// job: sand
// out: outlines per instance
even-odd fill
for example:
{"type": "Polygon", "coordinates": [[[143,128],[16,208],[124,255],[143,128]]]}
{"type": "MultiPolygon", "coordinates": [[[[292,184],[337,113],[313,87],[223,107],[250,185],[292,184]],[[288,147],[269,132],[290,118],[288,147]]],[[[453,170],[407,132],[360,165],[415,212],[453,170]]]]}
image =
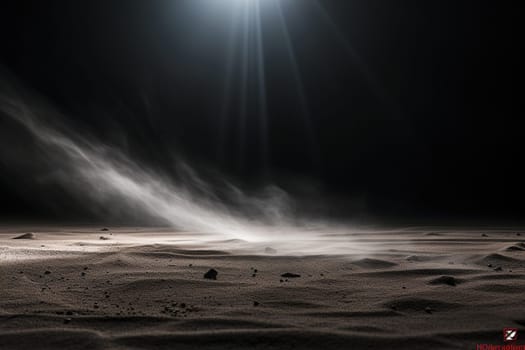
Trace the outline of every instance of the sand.
{"type": "Polygon", "coordinates": [[[104,231],[99,227],[5,227],[0,230],[0,349],[348,349],[359,348],[382,349],[475,349],[479,343],[503,344],[502,331],[505,327],[525,328],[525,237],[515,230],[463,230],[447,228],[409,228],[330,234],[319,238],[316,251],[298,241],[290,245],[262,242],[255,244],[233,240],[206,240],[198,233],[179,233],[169,229],[110,228],[104,231]],[[203,277],[211,268],[217,272],[216,279],[203,277]],[[21,239],[12,239],[29,232],[34,234],[21,239]],[[347,254],[331,247],[347,247],[347,254]]]}

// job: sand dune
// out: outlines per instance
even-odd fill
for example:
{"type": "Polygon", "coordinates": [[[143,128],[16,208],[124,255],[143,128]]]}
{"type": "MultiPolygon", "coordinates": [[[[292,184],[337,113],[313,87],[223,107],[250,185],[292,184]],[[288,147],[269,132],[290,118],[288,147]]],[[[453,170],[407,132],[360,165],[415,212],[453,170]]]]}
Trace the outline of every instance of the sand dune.
{"type": "MultiPolygon", "coordinates": [[[[179,233],[164,229],[141,229],[127,228],[102,231],[98,228],[3,228],[0,237],[0,349],[224,349],[228,348],[303,349],[383,348],[474,349],[477,343],[502,344],[501,332],[504,327],[524,327],[525,256],[515,230],[406,229],[323,235],[314,240],[316,245],[330,247],[334,241],[346,241],[355,246],[345,255],[340,250],[311,254],[293,252],[275,242],[258,242],[252,246],[247,241],[227,240],[206,242],[202,235],[193,242],[191,233],[179,233]],[[204,274],[212,268],[218,271],[217,280],[205,279],[204,274]],[[32,231],[31,239],[11,239],[25,234],[32,231]],[[265,252],[265,247],[272,247],[271,255],[265,252]],[[297,278],[281,277],[286,273],[297,278]]],[[[298,249],[308,249],[303,243],[298,249]]]]}

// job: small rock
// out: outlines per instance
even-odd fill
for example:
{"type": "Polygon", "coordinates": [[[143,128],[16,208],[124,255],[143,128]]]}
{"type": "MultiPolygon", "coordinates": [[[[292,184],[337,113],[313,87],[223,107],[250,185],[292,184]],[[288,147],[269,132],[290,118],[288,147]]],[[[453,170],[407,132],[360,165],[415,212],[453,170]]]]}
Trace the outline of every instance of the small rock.
{"type": "Polygon", "coordinates": [[[109,231],[109,229],[107,228],[103,228],[99,231],[109,231]]]}
{"type": "Polygon", "coordinates": [[[213,268],[204,274],[204,278],[206,279],[210,279],[215,280],[217,279],[218,272],[214,269],[213,268]]]}
{"type": "Polygon", "coordinates": [[[288,272],[283,274],[282,273],[281,277],[290,278],[297,278],[301,277],[301,275],[293,273],[290,273],[288,272]]]}
{"type": "Polygon", "coordinates": [[[432,308],[428,307],[424,307],[426,308],[424,309],[426,313],[431,314],[432,314],[433,311],[432,308]]]}
{"type": "Polygon", "coordinates": [[[493,269],[495,270],[494,271],[498,272],[502,271],[502,268],[501,267],[497,267],[493,269]]]}
{"type": "Polygon", "coordinates": [[[73,312],[72,311],[68,311],[67,310],[66,315],[73,315],[73,312]]]}
{"type": "Polygon", "coordinates": [[[86,274],[87,273],[83,272],[82,271],[81,276],[85,276],[86,274]]]}
{"type": "Polygon", "coordinates": [[[186,308],[186,304],[185,303],[181,303],[180,306],[182,308],[186,308]]]}
{"type": "Polygon", "coordinates": [[[484,233],[480,236],[484,237],[488,237],[488,235],[484,233]]]}
{"type": "Polygon", "coordinates": [[[253,304],[254,307],[256,307],[260,305],[260,303],[256,301],[254,301],[253,304]]]}
{"type": "Polygon", "coordinates": [[[100,236],[99,239],[102,240],[109,240],[109,238],[108,237],[100,236]]]}
{"type": "Polygon", "coordinates": [[[52,271],[47,270],[43,273],[47,275],[52,273],[50,272],[52,271]]]}
{"type": "Polygon", "coordinates": [[[64,324],[68,324],[73,320],[70,318],[65,318],[63,322],[64,324]]]}
{"type": "Polygon", "coordinates": [[[490,268],[494,266],[492,264],[488,264],[488,265],[486,266],[490,268]]]}
{"type": "Polygon", "coordinates": [[[34,234],[30,232],[31,233],[26,233],[13,238],[14,239],[36,239],[35,234],[34,234]]]}

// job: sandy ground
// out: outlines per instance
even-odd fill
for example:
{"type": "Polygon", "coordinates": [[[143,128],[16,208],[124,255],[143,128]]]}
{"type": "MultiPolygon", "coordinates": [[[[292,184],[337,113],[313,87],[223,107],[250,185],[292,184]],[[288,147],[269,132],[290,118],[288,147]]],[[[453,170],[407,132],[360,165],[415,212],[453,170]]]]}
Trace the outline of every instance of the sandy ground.
{"type": "MultiPolygon", "coordinates": [[[[202,234],[178,233],[166,229],[66,228],[5,227],[0,230],[0,349],[285,349],[475,349],[478,343],[503,344],[502,331],[505,327],[525,328],[525,235],[515,230],[463,230],[417,228],[329,234],[311,239],[308,244],[298,240],[289,244],[261,242],[254,244],[236,240],[203,239],[202,234]],[[203,278],[212,267],[218,272],[216,280],[203,278]],[[34,232],[32,239],[12,239],[26,232],[34,232]],[[286,273],[297,274],[301,277],[281,277],[286,273]]],[[[524,333],[518,343],[525,343],[524,333]]]]}

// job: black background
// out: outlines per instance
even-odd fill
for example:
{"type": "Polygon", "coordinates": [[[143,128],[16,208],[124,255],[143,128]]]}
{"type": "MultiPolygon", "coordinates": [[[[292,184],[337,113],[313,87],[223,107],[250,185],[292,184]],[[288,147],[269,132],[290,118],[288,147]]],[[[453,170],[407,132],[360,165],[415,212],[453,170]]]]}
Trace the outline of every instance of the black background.
{"type": "MultiPolygon", "coordinates": [[[[142,163],[168,171],[174,153],[196,167],[216,169],[248,189],[273,182],[295,191],[330,199],[338,215],[351,215],[349,203],[359,202],[361,210],[381,217],[493,219],[521,219],[525,205],[523,175],[521,168],[523,143],[518,100],[519,38],[515,29],[519,16],[517,2],[459,1],[321,0],[342,35],[338,37],[315,7],[301,0],[283,2],[302,83],[305,103],[302,107],[289,61],[279,47],[274,21],[265,18],[265,50],[267,86],[268,156],[263,157],[253,97],[248,93],[246,132],[239,130],[240,89],[234,87],[228,102],[224,104],[224,72],[227,43],[221,30],[192,32],[188,27],[189,1],[22,1],[2,2],[0,13],[1,47],[0,62],[23,82],[56,105],[78,129],[97,134],[104,142],[123,148],[142,163]],[[348,53],[345,41],[352,46],[359,58],[348,53]],[[214,33],[203,42],[203,32],[214,33]]],[[[68,197],[51,187],[23,187],[32,181],[30,173],[24,178],[16,175],[15,164],[5,159],[0,164],[1,211],[4,218],[63,218],[82,217],[83,209],[59,204],[68,197]]],[[[20,150],[4,138],[0,146],[15,156],[20,150]]]]}

